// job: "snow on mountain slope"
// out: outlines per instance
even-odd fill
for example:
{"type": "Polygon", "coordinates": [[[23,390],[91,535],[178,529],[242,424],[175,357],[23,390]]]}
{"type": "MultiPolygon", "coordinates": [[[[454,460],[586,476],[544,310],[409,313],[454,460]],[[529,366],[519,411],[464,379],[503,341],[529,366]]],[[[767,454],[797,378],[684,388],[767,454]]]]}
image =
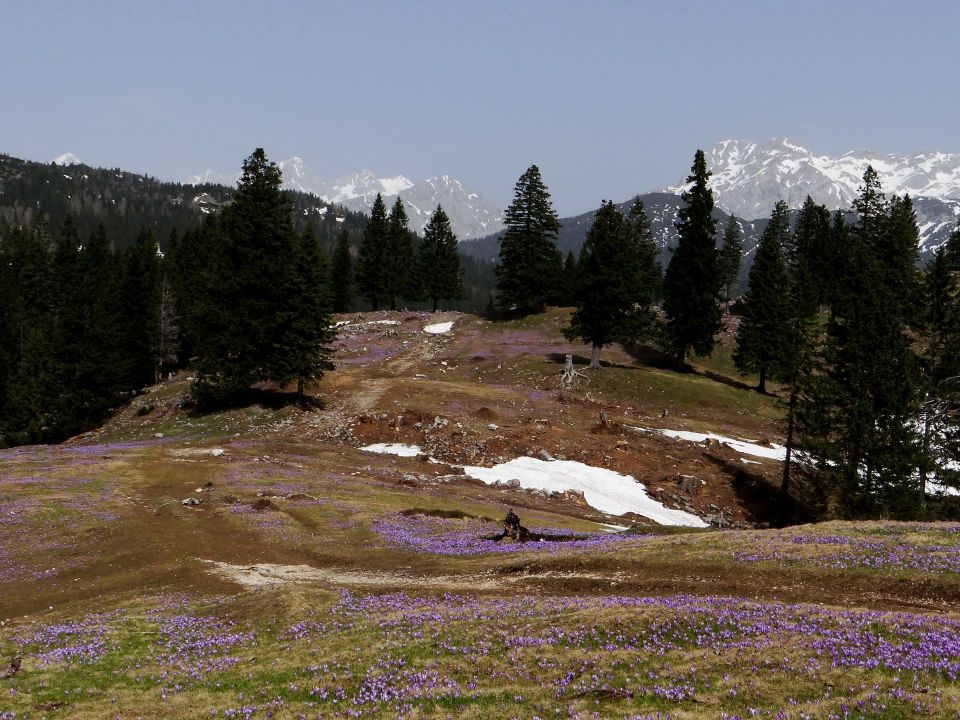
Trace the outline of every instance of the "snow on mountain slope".
{"type": "MultiPolygon", "coordinates": [[[[783,198],[791,208],[799,208],[808,194],[831,209],[850,208],[868,164],[877,171],[884,191],[887,195],[909,193],[913,198],[922,197],[946,201],[960,198],[960,154],[924,153],[912,156],[886,155],[865,151],[850,152],[838,157],[817,154],[787,139],[776,139],[764,144],[725,139],[706,154],[707,165],[712,172],[711,184],[720,207],[740,217],[752,219],[768,216],[775,202],[783,198]]],[[[682,192],[684,185],[667,188],[672,192],[682,192]]]]}
{"type": "Polygon", "coordinates": [[[220,185],[231,186],[235,186],[240,177],[239,173],[232,175],[211,170],[208,170],[203,173],[190,176],[183,180],[182,184],[187,185],[215,184],[220,185]]]}
{"type": "Polygon", "coordinates": [[[72,153],[68,152],[55,158],[51,161],[54,164],[66,166],[68,165],[83,164],[81,159],[72,153]]]}
{"type": "MultiPolygon", "coordinates": [[[[340,178],[333,182],[325,181],[312,171],[300,157],[293,157],[278,163],[283,176],[283,187],[315,195],[326,202],[341,205],[350,210],[369,213],[377,193],[381,194],[389,207],[398,195],[404,203],[412,230],[421,233],[436,206],[441,204],[449,217],[454,231],[460,239],[480,237],[502,229],[502,211],[477,193],[468,189],[458,180],[446,175],[415,183],[402,175],[380,178],[367,169],[340,178]]],[[[235,185],[240,175],[231,176],[209,170],[205,173],[187,178],[184,184],[200,184],[206,182],[235,185]]]]}

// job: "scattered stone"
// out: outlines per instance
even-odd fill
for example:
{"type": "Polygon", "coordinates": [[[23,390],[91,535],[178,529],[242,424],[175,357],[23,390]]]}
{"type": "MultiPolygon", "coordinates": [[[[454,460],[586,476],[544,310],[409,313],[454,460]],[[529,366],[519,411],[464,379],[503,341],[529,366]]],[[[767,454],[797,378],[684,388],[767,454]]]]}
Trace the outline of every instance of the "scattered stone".
{"type": "Polygon", "coordinates": [[[698,480],[695,476],[685,475],[678,475],[677,482],[681,492],[687,495],[695,495],[699,484],[698,480]]]}
{"type": "Polygon", "coordinates": [[[12,678],[18,673],[22,665],[22,656],[16,655],[11,658],[10,666],[0,677],[1,678],[12,678]]]}
{"type": "Polygon", "coordinates": [[[444,428],[448,426],[449,422],[447,419],[440,416],[436,416],[433,423],[433,428],[444,428]]]}
{"type": "Polygon", "coordinates": [[[498,430],[499,426],[495,423],[489,423],[487,427],[489,430],[494,431],[498,430]]]}
{"type": "Polygon", "coordinates": [[[541,450],[539,454],[540,459],[545,461],[550,462],[554,461],[555,459],[549,452],[545,450],[541,450]]]}
{"type": "Polygon", "coordinates": [[[187,498],[181,501],[181,504],[185,506],[191,507],[200,505],[202,501],[196,498],[187,498]]]}

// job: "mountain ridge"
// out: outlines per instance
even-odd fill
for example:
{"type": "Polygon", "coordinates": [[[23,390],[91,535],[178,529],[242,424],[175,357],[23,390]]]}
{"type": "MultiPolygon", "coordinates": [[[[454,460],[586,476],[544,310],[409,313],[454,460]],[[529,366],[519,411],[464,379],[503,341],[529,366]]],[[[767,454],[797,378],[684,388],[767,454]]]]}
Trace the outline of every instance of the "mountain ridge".
{"type": "MultiPolygon", "coordinates": [[[[388,205],[398,196],[404,203],[411,229],[421,234],[437,205],[442,205],[450,220],[454,231],[462,241],[484,236],[502,229],[502,211],[479,193],[468,188],[459,180],[449,175],[438,175],[416,183],[403,175],[382,178],[367,169],[343,176],[334,181],[326,181],[310,169],[302,158],[295,156],[277,163],[282,173],[284,187],[311,194],[328,203],[340,205],[346,209],[369,214],[378,192],[388,205]]],[[[209,170],[190,176],[184,180],[184,184],[195,185],[210,182],[231,186],[236,184],[241,174],[231,175],[209,170]]]]}
{"type": "MultiPolygon", "coordinates": [[[[792,209],[799,209],[807,195],[832,210],[851,208],[867,166],[872,166],[878,174],[883,190],[888,196],[910,194],[912,198],[929,198],[948,203],[960,199],[960,154],[930,152],[913,155],[883,154],[870,151],[851,151],[839,156],[818,154],[786,138],[778,138],[762,144],[741,140],[723,140],[705,153],[708,169],[713,173],[710,182],[718,205],[728,212],[741,217],[753,219],[767,217],[778,200],[785,200],[792,209]]],[[[664,189],[668,192],[680,194],[687,186],[682,182],[664,189]]]]}

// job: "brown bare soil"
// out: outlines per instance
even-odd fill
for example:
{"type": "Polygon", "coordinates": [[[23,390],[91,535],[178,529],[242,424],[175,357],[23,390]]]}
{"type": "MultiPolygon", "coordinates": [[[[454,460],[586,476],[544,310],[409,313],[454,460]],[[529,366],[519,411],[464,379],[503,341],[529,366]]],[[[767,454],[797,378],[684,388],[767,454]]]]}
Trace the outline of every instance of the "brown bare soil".
{"type": "Polygon", "coordinates": [[[717,594],[883,608],[958,608],[960,582],[951,575],[893,578],[879,586],[873,575],[735,563],[715,549],[719,540],[762,548],[766,535],[753,527],[770,520],[779,466],[756,457],[748,464],[725,444],[681,442],[647,430],[657,427],[695,430],[770,442],[780,437],[775,402],[736,385],[742,381],[711,368],[684,374],[636,363],[617,346],[603,351],[607,365],[568,390],[558,386],[564,354],[588,354],[561,337],[567,311],[554,311],[526,322],[496,323],[461,314],[382,313],[343,317],[357,324],[337,341],[337,368],[309,391],[322,399],[322,408],[248,406],[213,415],[195,415],[182,406],[189,387],[186,373],[151,390],[101,428],[59,448],[17,449],[6,472],[14,485],[34,472],[31,457],[55,466],[77,448],[96,448],[82,474],[111,483],[103,503],[118,517],[85,530],[76,543],[74,566],[41,581],[6,582],[0,595],[0,618],[41,612],[66,605],[123,604],[124,598],[166,592],[217,595],[290,582],[399,589],[466,589],[482,593],[523,590],[551,593],[717,594]],[[641,546],[579,553],[448,556],[416,552],[384,542],[372,528],[378,518],[394,514],[440,520],[498,522],[509,506],[529,525],[592,533],[611,523],[656,535],[641,546]],[[667,506],[721,519],[727,530],[696,532],[660,527],[641,516],[610,517],[589,506],[578,493],[542,494],[504,485],[490,486],[463,476],[460,465],[488,465],[542,453],[631,474],[667,506]],[[358,448],[374,442],[418,444],[424,455],[412,459],[366,453],[358,448]],[[423,334],[424,324],[454,320],[453,332],[443,335],[423,334]],[[695,490],[683,489],[681,476],[693,476],[695,490]],[[370,320],[392,320],[399,325],[367,324],[370,320]],[[201,502],[191,507],[180,502],[190,496],[201,502]],[[141,402],[156,409],[139,416],[141,402]]]}

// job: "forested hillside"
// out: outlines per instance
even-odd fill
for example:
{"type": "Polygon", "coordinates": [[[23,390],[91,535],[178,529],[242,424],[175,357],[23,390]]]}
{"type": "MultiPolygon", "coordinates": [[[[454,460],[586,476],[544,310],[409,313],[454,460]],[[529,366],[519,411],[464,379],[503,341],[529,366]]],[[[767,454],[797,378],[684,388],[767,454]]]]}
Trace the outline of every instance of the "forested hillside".
{"type": "MultiPolygon", "coordinates": [[[[285,216],[292,236],[270,247],[266,234],[253,237],[246,261],[237,265],[223,223],[233,210],[238,190],[218,185],[184,186],[122,171],[36,163],[5,156],[0,158],[0,445],[58,441],[97,425],[111,410],[171,370],[187,366],[222,329],[238,318],[240,304],[265,302],[265,297],[290,285],[296,299],[313,293],[317,307],[328,313],[334,295],[338,312],[367,309],[370,300],[355,283],[357,261],[367,236],[367,218],[304,193],[278,190],[277,212],[285,216]],[[214,307],[208,299],[210,293],[235,294],[229,307],[214,307]],[[241,277],[274,277],[276,281],[229,288],[241,277]],[[312,270],[299,272],[305,261],[312,270]]],[[[378,264],[374,273],[393,288],[393,303],[403,307],[430,307],[442,300],[445,307],[480,310],[490,304],[493,277],[491,264],[457,255],[455,235],[450,238],[449,276],[461,279],[446,290],[436,289],[437,270],[413,259],[422,242],[404,227],[399,232],[410,249],[410,263],[378,264]],[[434,289],[420,287],[419,279],[431,275],[434,289]]],[[[323,314],[312,311],[296,312],[292,301],[280,303],[293,324],[314,323],[323,314]]],[[[276,317],[264,326],[283,325],[276,317]]]]}
{"type": "MultiPolygon", "coordinates": [[[[69,214],[79,237],[84,238],[102,225],[112,248],[121,249],[133,244],[142,229],[151,232],[163,250],[174,228],[181,233],[192,227],[197,227],[204,215],[214,212],[228,202],[235,189],[213,184],[186,186],[116,169],[94,168],[79,164],[66,166],[33,162],[0,154],[0,243],[9,238],[12,230],[19,227],[31,227],[41,212],[51,227],[59,228],[69,214]]],[[[295,224],[300,230],[310,223],[322,244],[332,245],[339,228],[345,226],[352,232],[359,232],[366,222],[362,214],[331,206],[311,195],[290,190],[288,196],[293,206],[295,224]]]]}

